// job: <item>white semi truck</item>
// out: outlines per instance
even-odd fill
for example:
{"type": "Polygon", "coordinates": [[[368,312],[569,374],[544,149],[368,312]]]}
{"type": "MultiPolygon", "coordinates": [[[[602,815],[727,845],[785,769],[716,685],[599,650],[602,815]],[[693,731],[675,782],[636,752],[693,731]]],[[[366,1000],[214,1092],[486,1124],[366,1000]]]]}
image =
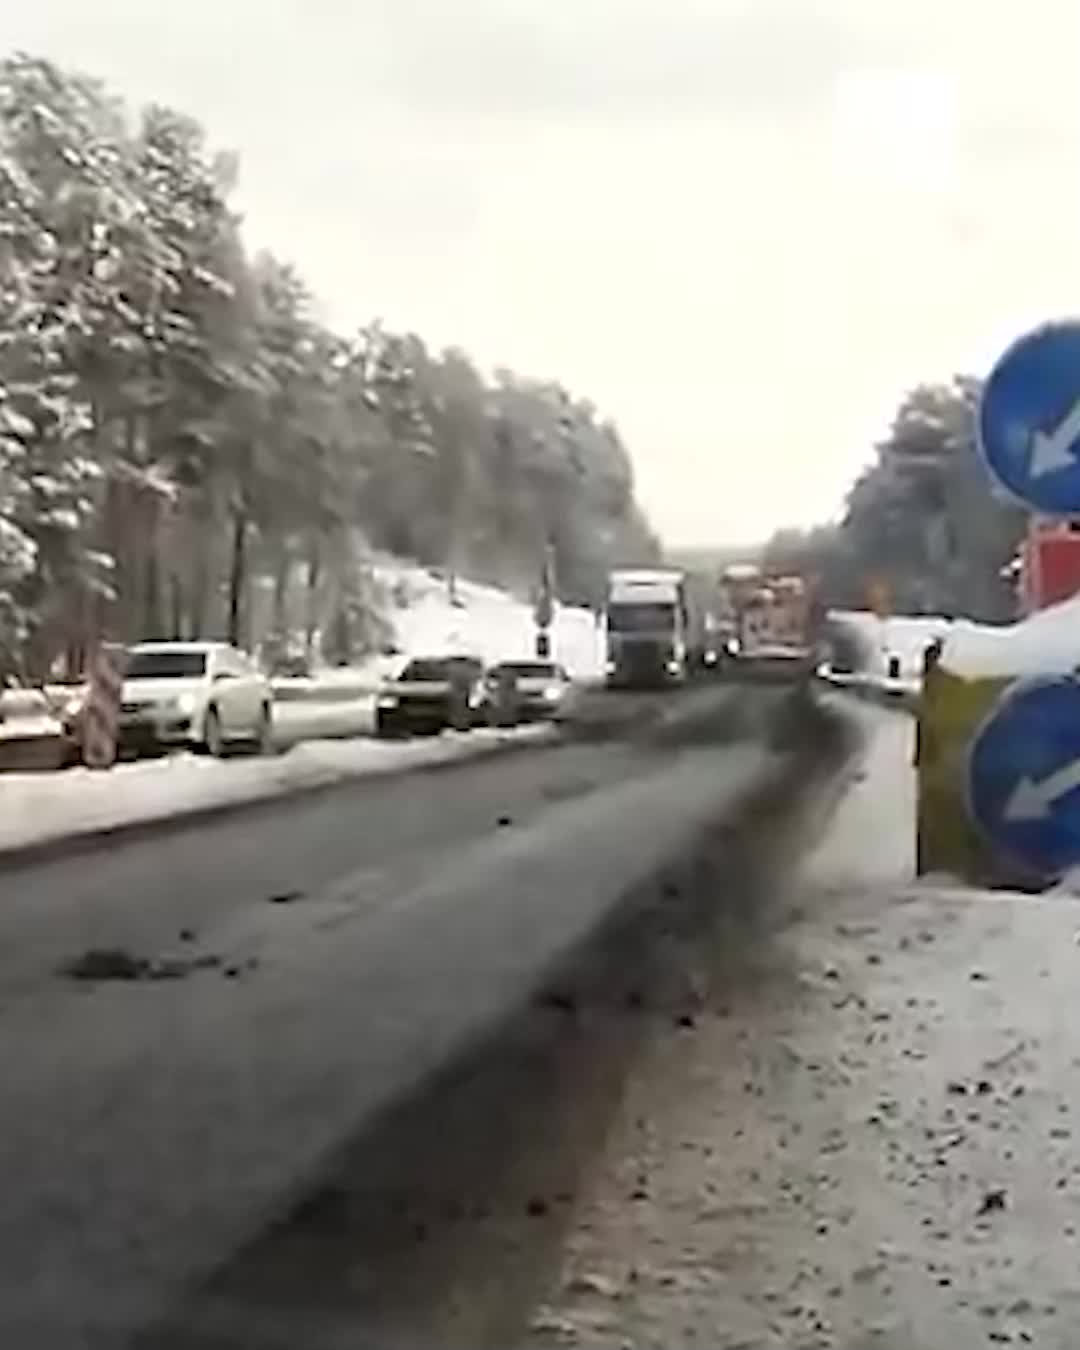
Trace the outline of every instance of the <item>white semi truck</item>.
{"type": "Polygon", "coordinates": [[[696,669],[708,668],[716,663],[714,617],[699,586],[681,570],[669,568],[621,569],[609,573],[605,618],[606,626],[607,681],[610,686],[657,685],[683,682],[696,669]]]}

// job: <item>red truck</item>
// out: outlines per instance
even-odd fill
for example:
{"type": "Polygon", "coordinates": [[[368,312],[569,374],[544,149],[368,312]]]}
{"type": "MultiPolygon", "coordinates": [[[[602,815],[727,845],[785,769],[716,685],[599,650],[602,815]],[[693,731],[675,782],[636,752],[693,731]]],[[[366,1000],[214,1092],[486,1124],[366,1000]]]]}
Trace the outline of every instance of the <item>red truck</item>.
{"type": "Polygon", "coordinates": [[[736,618],[738,660],[755,668],[795,672],[810,668],[814,662],[816,611],[811,588],[801,576],[770,574],[741,567],[728,569],[722,582],[731,597],[731,606],[736,618]]]}

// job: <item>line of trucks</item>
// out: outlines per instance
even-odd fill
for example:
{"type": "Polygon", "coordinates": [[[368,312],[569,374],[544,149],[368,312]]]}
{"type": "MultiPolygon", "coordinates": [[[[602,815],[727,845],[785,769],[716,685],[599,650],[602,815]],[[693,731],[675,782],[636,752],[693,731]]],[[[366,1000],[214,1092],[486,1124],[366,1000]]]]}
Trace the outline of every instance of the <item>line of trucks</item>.
{"type": "Polygon", "coordinates": [[[772,575],[750,564],[734,564],[715,575],[672,568],[620,569],[610,572],[604,613],[607,684],[611,687],[655,686],[682,683],[691,677],[737,664],[744,673],[775,673],[794,678],[810,672],[816,664],[819,616],[812,589],[800,575],[772,575]]]}

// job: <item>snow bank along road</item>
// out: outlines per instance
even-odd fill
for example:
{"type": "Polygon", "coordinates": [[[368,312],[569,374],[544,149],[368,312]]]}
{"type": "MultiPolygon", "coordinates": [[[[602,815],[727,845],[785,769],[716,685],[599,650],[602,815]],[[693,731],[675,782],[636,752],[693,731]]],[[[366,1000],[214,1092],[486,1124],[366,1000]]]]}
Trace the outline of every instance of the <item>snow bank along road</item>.
{"type": "Polygon", "coordinates": [[[784,690],[716,687],[691,691],[664,709],[628,700],[622,723],[600,720],[588,740],[462,763],[443,772],[362,780],[219,820],[8,873],[0,916],[0,1340],[46,1347],[125,1345],[132,1326],[152,1322],[187,1282],[207,1273],[299,1193],[361,1122],[460,1047],[528,991],[548,963],[578,943],[627,893],[753,787],[791,768],[791,736],[799,724],[784,690]]]}

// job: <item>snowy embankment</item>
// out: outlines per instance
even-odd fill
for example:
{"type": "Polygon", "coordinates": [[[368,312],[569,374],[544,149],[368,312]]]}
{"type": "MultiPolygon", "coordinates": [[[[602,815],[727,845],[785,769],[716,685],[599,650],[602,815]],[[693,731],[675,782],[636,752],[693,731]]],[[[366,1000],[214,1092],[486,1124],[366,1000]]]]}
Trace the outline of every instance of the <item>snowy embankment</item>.
{"type": "MultiPolygon", "coordinates": [[[[391,613],[396,643],[403,653],[419,655],[460,654],[473,656],[489,664],[503,659],[527,658],[535,654],[536,630],[532,606],[497,588],[459,580],[455,588],[456,604],[450,597],[447,582],[426,569],[389,561],[375,564],[375,576],[400,602],[391,613]]],[[[557,605],[550,631],[552,659],[560,662],[575,679],[597,679],[603,671],[603,634],[594,614],[589,610],[557,605]]]]}
{"type": "Polygon", "coordinates": [[[855,636],[860,656],[860,669],[850,675],[828,675],[834,684],[867,685],[885,688],[899,683],[888,679],[888,659],[894,655],[900,658],[900,685],[917,691],[921,684],[921,663],[927,645],[936,638],[943,640],[942,667],[966,678],[1020,678],[1033,676],[1070,674],[1080,671],[1080,594],[1009,625],[984,625],[965,619],[949,620],[931,617],[894,617],[884,620],[866,612],[836,611],[829,619],[855,636]]]}
{"type": "MultiPolygon", "coordinates": [[[[374,655],[366,662],[343,669],[323,669],[306,678],[276,679],[273,686],[279,705],[303,699],[330,703],[373,694],[383,681],[396,675],[410,656],[467,655],[486,663],[535,657],[536,628],[532,606],[502,590],[460,579],[455,588],[456,603],[451,600],[446,580],[425,568],[384,560],[373,567],[377,580],[396,600],[389,614],[397,655],[374,655]]],[[[601,678],[604,664],[603,632],[594,614],[584,608],[556,605],[550,630],[551,658],[561,664],[575,680],[587,682],[601,678]]]]}

